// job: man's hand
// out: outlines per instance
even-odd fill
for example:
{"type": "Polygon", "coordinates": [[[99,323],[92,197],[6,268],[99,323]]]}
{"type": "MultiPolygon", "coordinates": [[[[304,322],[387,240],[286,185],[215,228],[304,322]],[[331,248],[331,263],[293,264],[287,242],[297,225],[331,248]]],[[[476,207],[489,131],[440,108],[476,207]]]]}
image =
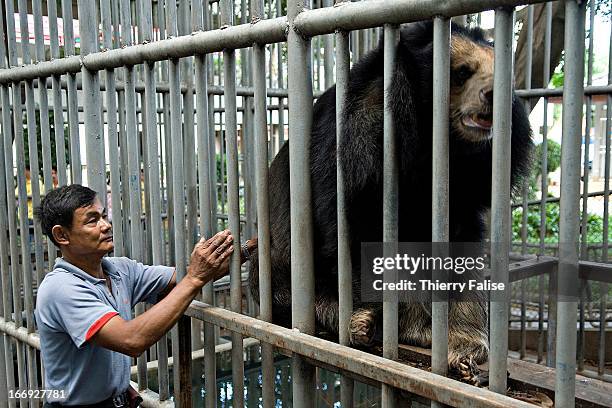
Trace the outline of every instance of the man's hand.
{"type": "Polygon", "coordinates": [[[215,280],[227,274],[229,270],[227,259],[228,261],[233,251],[233,238],[229,230],[224,230],[206,241],[204,237],[196,244],[192,253],[187,275],[189,277],[202,286],[212,280],[215,280]]]}

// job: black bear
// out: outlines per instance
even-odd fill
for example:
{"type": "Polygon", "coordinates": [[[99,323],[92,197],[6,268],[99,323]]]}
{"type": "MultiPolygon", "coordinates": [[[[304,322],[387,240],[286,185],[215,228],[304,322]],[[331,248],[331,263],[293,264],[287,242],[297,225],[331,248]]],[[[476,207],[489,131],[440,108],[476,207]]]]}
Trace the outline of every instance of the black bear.
{"type": "MultiPolygon", "coordinates": [[[[450,140],[449,225],[451,242],[481,242],[485,229],[483,215],[491,203],[492,142],[491,138],[494,58],[493,45],[487,41],[480,29],[469,29],[453,25],[451,40],[450,140]]],[[[344,170],[354,287],[354,311],[349,328],[351,341],[356,345],[369,345],[380,330],[381,304],[359,303],[360,255],[361,242],[382,242],[383,164],[383,44],[366,55],[351,68],[343,116],[345,125],[343,142],[338,153],[344,170]]],[[[401,26],[393,84],[389,90],[399,152],[399,240],[406,242],[431,242],[432,130],[432,107],[433,23],[429,21],[401,26]]],[[[319,97],[314,107],[311,149],[312,200],[314,224],[316,318],[319,329],[336,334],[338,329],[337,231],[335,86],[319,97]]],[[[275,323],[290,326],[291,315],[290,270],[290,231],[289,150],[287,141],[275,158],[270,169],[270,203],[273,318],[275,323]]],[[[479,302],[452,302],[449,311],[449,366],[456,366],[466,358],[479,363],[487,359],[488,351],[486,299],[482,298],[479,302]]],[[[514,189],[528,172],[532,146],[530,124],[522,102],[512,97],[511,181],[514,189]]],[[[399,313],[399,342],[427,347],[431,345],[431,304],[401,302],[399,313]]],[[[251,263],[250,289],[258,300],[258,272],[256,259],[251,263]]]]}

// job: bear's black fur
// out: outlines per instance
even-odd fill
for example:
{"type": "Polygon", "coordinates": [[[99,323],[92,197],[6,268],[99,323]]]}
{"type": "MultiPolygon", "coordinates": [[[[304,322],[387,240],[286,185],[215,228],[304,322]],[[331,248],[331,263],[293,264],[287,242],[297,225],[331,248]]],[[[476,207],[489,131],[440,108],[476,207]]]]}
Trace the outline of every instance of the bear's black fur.
{"type": "MultiPolygon", "coordinates": [[[[402,26],[397,53],[397,63],[390,95],[400,157],[399,240],[406,242],[431,242],[432,220],[432,93],[433,25],[431,21],[402,26]]],[[[380,46],[363,57],[350,71],[344,114],[345,129],[339,156],[346,179],[345,186],[354,282],[360,279],[360,242],[382,242],[383,128],[383,42],[380,46]]],[[[336,86],[326,91],[314,105],[311,151],[312,202],[314,225],[315,276],[317,312],[317,323],[322,330],[337,332],[337,300],[338,294],[337,251],[336,138],[336,86]]],[[[450,241],[471,242],[482,240],[485,229],[482,216],[491,203],[492,144],[490,140],[475,142],[463,140],[451,125],[450,136],[450,241]]],[[[290,327],[290,226],[289,151],[288,142],[280,149],[270,168],[270,203],[273,318],[276,323],[290,327]]],[[[513,97],[512,118],[511,183],[515,189],[521,177],[527,174],[532,143],[528,118],[521,101],[513,97]]],[[[467,29],[452,25],[452,37],[460,36],[485,47],[492,47],[479,29],[467,29]]],[[[459,326],[469,331],[472,324],[486,343],[486,312],[480,309],[467,320],[480,320],[459,326]]],[[[426,312],[415,319],[401,314],[415,311],[400,308],[400,319],[413,326],[405,330],[430,330],[424,321],[415,325],[414,320],[430,319],[426,312]]],[[[258,299],[257,258],[251,263],[250,284],[253,295],[258,299]]],[[[359,292],[354,293],[355,309],[359,309],[359,292]]],[[[451,72],[451,84],[455,83],[455,74],[451,72]]]]}

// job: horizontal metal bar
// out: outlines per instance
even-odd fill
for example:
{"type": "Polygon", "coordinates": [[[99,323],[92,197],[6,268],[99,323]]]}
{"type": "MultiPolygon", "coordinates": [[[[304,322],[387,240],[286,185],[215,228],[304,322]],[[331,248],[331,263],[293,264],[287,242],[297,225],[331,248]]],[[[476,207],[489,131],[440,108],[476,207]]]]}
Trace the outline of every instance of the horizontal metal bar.
{"type": "MultiPolygon", "coordinates": [[[[147,388],[143,390],[138,390],[138,392],[143,399],[141,406],[145,408],[175,408],[175,402],[171,400],[159,401],[159,395],[153,391],[147,388]]],[[[139,388],[137,382],[130,381],[130,385],[135,389],[139,388]]]]}
{"type": "Polygon", "coordinates": [[[557,258],[540,256],[538,257],[522,261],[510,261],[509,268],[510,274],[509,281],[512,282],[520,281],[532,277],[550,273],[556,269],[558,261],[557,258]]]}
{"type": "MultiPolygon", "coordinates": [[[[215,354],[231,351],[232,347],[231,341],[226,343],[215,345],[215,354]]],[[[252,346],[258,345],[260,344],[259,340],[251,338],[245,338],[243,341],[243,348],[245,349],[252,346]]],[[[205,349],[200,349],[192,352],[191,358],[193,361],[204,359],[205,349]]],[[[157,371],[159,361],[157,360],[147,362],[147,371],[150,372],[157,371]]],[[[138,366],[131,366],[130,373],[132,376],[136,375],[138,370],[138,366]]],[[[169,368],[173,366],[173,358],[171,355],[167,360],[167,365],[169,368]]]]}
{"type": "Polygon", "coordinates": [[[470,14],[506,6],[515,6],[521,4],[541,3],[545,0],[472,0],[456,1],[448,0],[444,1],[438,0],[372,0],[361,2],[346,2],[336,3],[334,7],[329,7],[303,11],[295,18],[294,23],[296,31],[305,36],[312,36],[333,33],[337,30],[349,31],[380,26],[384,24],[398,24],[428,19],[434,16],[452,17],[460,15],[470,14]]]}
{"type": "MultiPolygon", "coordinates": [[[[266,93],[268,97],[273,97],[288,98],[288,90],[285,88],[267,88],[266,93]]],[[[237,87],[236,90],[238,96],[254,96],[254,87],[237,87]]],[[[223,95],[225,87],[217,85],[208,85],[208,94],[223,95]]],[[[156,93],[169,93],[169,84],[166,82],[156,82],[155,88],[156,93]]],[[[144,82],[140,81],[136,81],[134,87],[137,92],[145,92],[145,87],[144,82]]],[[[125,82],[117,80],[115,83],[115,90],[125,90],[125,82]]],[[[78,90],[82,90],[82,82],[79,75],[76,82],[78,90]]],[[[60,82],[62,89],[67,89],[67,81],[63,78],[60,82]]],[[[47,78],[46,85],[48,89],[52,89],[52,82],[51,78],[47,78]]],[[[100,81],[100,91],[106,91],[105,81],[100,81]]],[[[181,93],[186,93],[188,88],[185,84],[181,84],[181,93]]],[[[39,81],[34,81],[34,87],[38,89],[39,81]]],[[[315,97],[321,96],[322,92],[315,92],[315,97]]],[[[191,90],[195,92],[195,88],[191,90]]]]}
{"type": "MultiPolygon", "coordinates": [[[[557,268],[558,262],[558,257],[541,256],[537,256],[516,261],[510,261],[510,281],[513,282],[552,272],[557,268]]],[[[612,264],[580,260],[579,263],[579,278],[585,280],[612,283],[612,264]]]]}
{"type": "Polygon", "coordinates": [[[147,62],[152,62],[191,56],[197,54],[205,54],[230,49],[251,47],[253,43],[265,44],[285,41],[288,28],[286,17],[279,18],[261,20],[253,24],[245,24],[194,33],[187,35],[90,54],[83,57],[75,56],[0,70],[0,83],[6,83],[64,74],[80,72],[83,66],[91,71],[96,71],[140,64],[147,62]]]}
{"type": "MultiPolygon", "coordinates": [[[[594,192],[590,192],[588,193],[588,197],[593,197],[602,196],[606,195],[604,191],[598,191],[594,192]]],[[[547,203],[557,203],[561,200],[560,199],[559,197],[549,197],[545,199],[547,203]]],[[[530,200],[532,201],[528,201],[527,205],[530,206],[535,205],[539,205],[541,204],[541,200],[530,200]]],[[[523,203],[514,203],[516,204],[512,204],[512,208],[516,208],[524,206],[523,205],[523,203]]]]}
{"type": "Polygon", "coordinates": [[[6,321],[3,317],[0,317],[0,331],[40,351],[40,341],[38,333],[28,333],[27,328],[23,327],[16,327],[15,323],[10,321],[6,321]]]}
{"type": "MultiPolygon", "coordinates": [[[[534,97],[544,97],[563,96],[563,87],[551,89],[547,88],[543,88],[524,90],[515,90],[516,95],[523,98],[534,97]]],[[[584,87],[584,95],[603,95],[612,94],[612,85],[603,85],[599,86],[588,86],[584,87]]]]}
{"type": "Polygon", "coordinates": [[[586,279],[584,280],[612,283],[612,264],[601,263],[588,261],[579,261],[579,275],[580,279],[586,279]]]}
{"type": "MultiPolygon", "coordinates": [[[[96,71],[171,59],[222,51],[226,49],[249,48],[253,43],[266,44],[285,41],[288,29],[287,17],[279,17],[274,19],[264,19],[255,23],[224,27],[214,30],[198,32],[182,36],[89,54],[83,57],[73,56],[0,70],[0,84],[70,73],[76,74],[84,67],[91,71],[96,71]]],[[[374,27],[387,23],[397,24],[426,19],[436,15],[451,17],[506,6],[513,6],[517,4],[540,3],[544,0],[468,0],[461,2],[430,0],[372,0],[365,2],[343,2],[331,7],[302,11],[294,22],[297,32],[308,36],[333,33],[338,29],[351,30],[374,27]]]]}
{"type": "Polygon", "coordinates": [[[253,318],[199,302],[193,301],[186,314],[190,316],[244,335],[309,358],[315,361],[336,366],[341,370],[351,372],[448,405],[460,407],[531,407],[532,405],[480,388],[475,387],[394,361],[318,338],[253,318]]]}

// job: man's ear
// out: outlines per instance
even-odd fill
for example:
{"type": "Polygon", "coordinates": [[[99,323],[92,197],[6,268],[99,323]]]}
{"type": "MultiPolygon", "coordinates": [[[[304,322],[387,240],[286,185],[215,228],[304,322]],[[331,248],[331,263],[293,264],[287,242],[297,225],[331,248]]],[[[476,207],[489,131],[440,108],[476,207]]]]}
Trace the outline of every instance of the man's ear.
{"type": "Polygon", "coordinates": [[[55,241],[60,245],[67,245],[70,243],[69,240],[69,235],[64,227],[60,225],[55,225],[52,229],[52,235],[55,241]]]}

